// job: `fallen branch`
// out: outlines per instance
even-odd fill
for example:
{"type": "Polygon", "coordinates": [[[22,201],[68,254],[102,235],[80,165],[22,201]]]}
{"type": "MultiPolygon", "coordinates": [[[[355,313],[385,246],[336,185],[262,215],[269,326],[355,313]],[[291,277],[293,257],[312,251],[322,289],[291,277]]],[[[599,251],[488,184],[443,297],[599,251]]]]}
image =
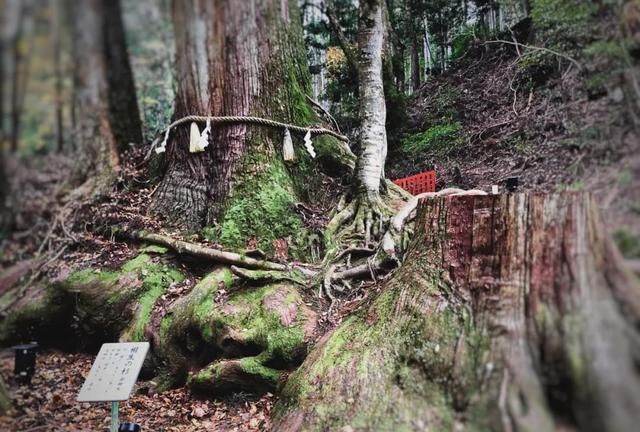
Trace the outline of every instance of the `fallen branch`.
{"type": "Polygon", "coordinates": [[[230,268],[231,272],[242,279],[257,284],[264,284],[285,281],[290,281],[300,285],[306,286],[306,280],[304,275],[299,270],[281,271],[257,270],[250,270],[232,265],[230,268]]]}
{"type": "MultiPolygon", "coordinates": [[[[233,265],[250,269],[275,271],[284,272],[289,272],[293,269],[286,265],[265,260],[253,258],[247,256],[232,252],[201,246],[197,244],[175,239],[168,236],[140,231],[136,231],[129,234],[132,238],[157,244],[168,247],[180,254],[187,254],[198,257],[212,260],[220,263],[233,265]]],[[[314,271],[301,267],[294,268],[307,276],[315,275],[314,271]]]]}
{"type": "Polygon", "coordinates": [[[519,47],[546,52],[565,59],[569,61],[575,65],[579,71],[583,69],[582,65],[575,59],[567,55],[551,49],[524,44],[505,40],[491,40],[484,42],[484,45],[489,44],[494,44],[499,43],[511,45],[515,46],[517,48],[519,47]]]}

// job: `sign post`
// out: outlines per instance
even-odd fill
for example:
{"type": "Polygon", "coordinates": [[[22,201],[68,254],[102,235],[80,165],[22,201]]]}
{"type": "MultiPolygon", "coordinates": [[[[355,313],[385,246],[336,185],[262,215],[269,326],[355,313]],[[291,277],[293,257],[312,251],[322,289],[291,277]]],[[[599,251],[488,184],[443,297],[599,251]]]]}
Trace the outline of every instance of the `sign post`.
{"type": "Polygon", "coordinates": [[[141,342],[139,343],[109,343],[103,344],[77,397],[77,402],[111,402],[111,432],[117,432],[119,427],[118,413],[119,409],[119,401],[123,401],[128,399],[133,388],[149,348],[149,342],[141,342]]]}

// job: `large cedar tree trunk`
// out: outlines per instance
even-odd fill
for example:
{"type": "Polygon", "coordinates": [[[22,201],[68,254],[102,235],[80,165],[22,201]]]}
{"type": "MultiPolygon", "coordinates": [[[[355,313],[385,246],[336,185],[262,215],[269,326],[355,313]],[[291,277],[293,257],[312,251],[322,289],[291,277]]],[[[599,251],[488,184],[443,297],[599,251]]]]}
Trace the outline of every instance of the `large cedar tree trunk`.
{"type": "Polygon", "coordinates": [[[465,196],[425,200],[418,211],[416,233],[403,265],[366,309],[348,319],[319,343],[284,388],[275,429],[281,431],[316,430],[387,430],[600,431],[635,431],[640,410],[640,339],[637,326],[640,315],[640,292],[637,280],[621,266],[619,254],[599,220],[596,205],[587,193],[542,195],[465,196]]]}
{"type": "Polygon", "coordinates": [[[112,174],[118,169],[120,153],[125,150],[130,143],[142,143],[141,123],[137,104],[133,76],[125,44],[124,33],[119,0],[87,0],[74,3],[72,10],[73,51],[74,63],[74,98],[73,102],[74,136],[75,151],[78,156],[75,175],[76,182],[84,181],[91,176],[101,185],[107,186],[112,178],[112,174]]]}
{"type": "MultiPolygon", "coordinates": [[[[319,122],[305,98],[310,92],[310,81],[297,4],[294,0],[242,1],[174,0],[172,13],[176,38],[176,62],[177,90],[174,119],[190,115],[237,116],[255,116],[303,126],[319,122]]],[[[284,130],[249,124],[214,124],[208,147],[201,153],[189,153],[189,123],[172,129],[164,160],[163,178],[154,196],[151,213],[183,228],[198,229],[207,226],[218,226],[222,242],[229,246],[237,246],[253,237],[266,241],[294,234],[299,227],[291,208],[298,200],[303,199],[317,176],[310,175],[313,169],[298,136],[293,136],[296,152],[296,160],[285,165],[281,153],[284,130]],[[254,220],[246,215],[252,212],[259,216],[254,220]]],[[[323,144],[334,140],[313,139],[319,159],[323,159],[323,144]]],[[[348,164],[353,164],[352,155],[342,159],[348,164]]],[[[201,132],[205,124],[199,124],[201,132]]]]}

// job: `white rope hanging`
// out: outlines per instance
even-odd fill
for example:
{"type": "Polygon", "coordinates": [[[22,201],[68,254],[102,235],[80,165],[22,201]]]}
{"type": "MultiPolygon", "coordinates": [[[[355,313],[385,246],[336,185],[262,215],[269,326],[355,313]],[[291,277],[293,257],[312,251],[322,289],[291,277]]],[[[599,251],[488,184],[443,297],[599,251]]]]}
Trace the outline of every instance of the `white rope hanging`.
{"type": "Polygon", "coordinates": [[[281,128],[285,129],[285,133],[283,143],[283,157],[293,157],[293,146],[291,139],[290,130],[300,133],[305,133],[304,140],[305,148],[312,158],[316,158],[316,153],[311,140],[311,135],[330,135],[341,141],[345,142],[349,141],[347,137],[332,130],[321,128],[308,128],[257,117],[243,116],[221,116],[223,117],[190,115],[177,120],[170,124],[166,129],[163,141],[155,150],[157,154],[165,152],[171,129],[179,125],[186,123],[191,122],[190,137],[190,153],[201,152],[208,146],[212,123],[250,123],[264,126],[281,128]],[[206,126],[201,135],[196,122],[206,122],[206,126]]]}

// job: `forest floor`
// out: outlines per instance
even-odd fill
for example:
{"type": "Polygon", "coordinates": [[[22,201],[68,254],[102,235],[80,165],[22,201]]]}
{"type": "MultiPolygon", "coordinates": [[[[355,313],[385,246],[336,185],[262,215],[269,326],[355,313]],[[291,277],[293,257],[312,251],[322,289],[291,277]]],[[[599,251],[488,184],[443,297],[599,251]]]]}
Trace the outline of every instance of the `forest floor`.
{"type": "MultiPolygon", "coordinates": [[[[48,351],[38,355],[35,375],[30,385],[21,385],[13,376],[13,356],[11,351],[0,352],[0,374],[10,389],[14,405],[8,415],[0,417],[0,430],[30,432],[43,431],[109,431],[110,405],[106,403],[77,403],[76,398],[80,388],[91,367],[93,356],[88,354],[73,354],[48,351]]],[[[260,397],[240,393],[221,399],[211,400],[199,399],[183,388],[161,393],[148,394],[149,381],[138,383],[130,399],[120,405],[120,422],[132,421],[140,424],[143,431],[191,432],[202,431],[240,432],[249,431],[267,431],[271,429],[271,412],[273,397],[270,393],[260,397]]]]}

